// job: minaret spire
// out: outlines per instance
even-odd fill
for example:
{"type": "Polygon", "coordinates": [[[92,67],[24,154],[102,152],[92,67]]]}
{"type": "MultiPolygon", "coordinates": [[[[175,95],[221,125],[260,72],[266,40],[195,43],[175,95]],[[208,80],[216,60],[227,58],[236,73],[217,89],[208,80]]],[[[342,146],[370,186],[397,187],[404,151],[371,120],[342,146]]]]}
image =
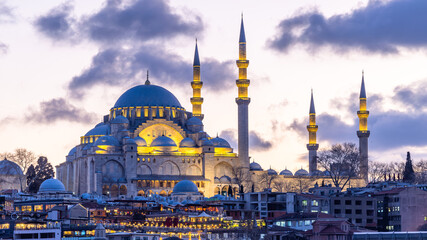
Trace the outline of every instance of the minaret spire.
{"type": "Polygon", "coordinates": [[[203,85],[203,83],[200,78],[200,62],[198,50],[197,39],[196,37],[195,54],[194,53],[193,69],[193,80],[191,83],[191,85],[193,89],[193,97],[190,99],[193,107],[193,116],[195,116],[202,120],[203,120],[202,107],[203,99],[201,96],[201,89],[203,85]]]}
{"type": "Polygon", "coordinates": [[[248,96],[248,88],[250,84],[250,80],[247,77],[247,69],[249,62],[246,58],[246,42],[243,19],[243,13],[242,16],[240,29],[239,44],[239,58],[236,62],[237,66],[239,70],[238,79],[236,80],[236,84],[238,88],[238,97],[236,98],[236,102],[238,106],[238,152],[240,166],[249,167],[249,140],[248,117],[248,106],[250,102],[250,98],[248,96]]]}
{"type": "Polygon", "coordinates": [[[309,125],[307,125],[307,129],[309,133],[309,142],[307,145],[307,149],[309,152],[309,173],[312,174],[317,170],[317,151],[319,147],[319,144],[317,144],[317,138],[316,136],[318,128],[318,125],[316,125],[316,117],[314,101],[313,94],[313,90],[311,90],[311,97],[309,115],[309,125]]]}
{"type": "Polygon", "coordinates": [[[368,124],[367,120],[369,115],[369,111],[367,111],[367,100],[365,88],[364,75],[364,71],[362,71],[362,78],[360,94],[359,101],[360,105],[359,110],[357,113],[359,120],[359,131],[357,131],[357,135],[359,139],[359,144],[360,166],[360,177],[365,180],[366,183],[368,183],[368,139],[370,135],[370,131],[368,129],[368,124]]]}
{"type": "Polygon", "coordinates": [[[147,70],[147,77],[145,83],[145,85],[150,85],[149,76],[149,70],[147,70]]]}

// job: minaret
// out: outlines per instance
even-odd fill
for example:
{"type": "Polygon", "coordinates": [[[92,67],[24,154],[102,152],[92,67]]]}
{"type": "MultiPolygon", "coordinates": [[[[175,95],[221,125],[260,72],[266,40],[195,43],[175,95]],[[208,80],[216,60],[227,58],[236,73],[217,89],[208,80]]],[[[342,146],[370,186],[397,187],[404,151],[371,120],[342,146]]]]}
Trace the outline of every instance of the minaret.
{"type": "Polygon", "coordinates": [[[311,91],[311,98],[309,114],[309,125],[307,125],[307,129],[309,133],[309,143],[307,144],[307,148],[309,152],[309,173],[312,174],[317,170],[317,151],[319,147],[319,144],[317,144],[316,134],[318,129],[318,125],[316,125],[316,116],[314,102],[313,95],[313,91],[311,91]]]}
{"type": "Polygon", "coordinates": [[[247,79],[247,69],[249,62],[246,58],[246,43],[244,27],[243,20],[243,15],[242,15],[240,32],[239,45],[239,60],[235,61],[239,70],[239,79],[235,81],[238,88],[238,97],[236,98],[236,102],[238,106],[238,153],[240,165],[249,167],[249,141],[248,118],[248,106],[250,102],[250,98],[248,96],[248,87],[250,84],[250,80],[247,79]]]}
{"type": "Polygon", "coordinates": [[[367,120],[369,115],[369,111],[367,111],[367,99],[365,90],[364,77],[364,73],[362,70],[362,80],[360,94],[360,108],[357,113],[359,120],[359,131],[357,131],[357,135],[359,139],[359,144],[360,166],[360,177],[365,180],[366,183],[368,183],[368,139],[370,135],[370,130],[369,132],[368,127],[367,120]]]}
{"type": "Polygon", "coordinates": [[[200,63],[198,51],[197,40],[196,38],[195,55],[194,54],[193,70],[193,80],[191,83],[191,85],[193,89],[193,97],[190,99],[192,104],[193,110],[193,116],[197,117],[201,120],[203,120],[202,107],[203,99],[201,96],[201,89],[203,85],[203,83],[200,78],[200,63]]]}

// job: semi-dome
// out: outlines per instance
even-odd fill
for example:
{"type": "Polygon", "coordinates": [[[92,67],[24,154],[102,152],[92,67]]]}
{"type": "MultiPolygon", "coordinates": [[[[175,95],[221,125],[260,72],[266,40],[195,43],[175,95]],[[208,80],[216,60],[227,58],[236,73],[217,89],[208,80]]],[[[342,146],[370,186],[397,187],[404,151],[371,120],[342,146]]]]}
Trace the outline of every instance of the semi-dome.
{"type": "Polygon", "coordinates": [[[190,138],[186,137],[188,138],[185,138],[180,142],[179,147],[188,147],[193,148],[191,147],[196,147],[196,144],[194,140],[190,138]]]}
{"type": "Polygon", "coordinates": [[[202,121],[198,118],[196,117],[192,117],[188,119],[187,122],[187,126],[195,126],[193,125],[201,126],[203,125],[202,121]]]}
{"type": "Polygon", "coordinates": [[[115,137],[107,135],[108,136],[103,136],[99,138],[95,141],[94,146],[106,145],[109,146],[120,146],[120,144],[118,140],[115,137]]]}
{"type": "Polygon", "coordinates": [[[23,175],[22,169],[15,163],[9,160],[5,159],[1,161],[0,162],[0,174],[3,175],[23,175]]]}
{"type": "Polygon", "coordinates": [[[110,127],[108,125],[101,123],[99,124],[98,124],[92,129],[85,134],[85,136],[102,135],[106,135],[110,134],[110,127]]]}
{"type": "Polygon", "coordinates": [[[224,139],[219,137],[216,137],[211,140],[214,146],[216,147],[220,147],[231,148],[230,144],[224,139]]]}
{"type": "Polygon", "coordinates": [[[118,116],[113,119],[112,119],[110,123],[113,124],[129,124],[129,120],[125,117],[121,115],[118,116]]]}
{"type": "Polygon", "coordinates": [[[267,170],[268,175],[277,175],[277,173],[273,168],[272,170],[271,168],[267,170]]]}
{"type": "Polygon", "coordinates": [[[57,192],[65,192],[65,188],[63,184],[60,180],[52,178],[46,180],[40,185],[38,193],[39,192],[44,193],[48,193],[48,192],[52,193],[57,192]]]}
{"type": "Polygon", "coordinates": [[[166,136],[161,136],[159,137],[158,137],[151,143],[151,147],[176,147],[176,143],[170,138],[166,136]]]}
{"type": "Polygon", "coordinates": [[[295,176],[308,176],[308,172],[307,171],[303,169],[299,169],[299,170],[295,172],[295,176]]]}
{"type": "Polygon", "coordinates": [[[133,139],[129,137],[125,137],[124,140],[125,138],[125,143],[128,145],[137,145],[134,139],[133,139]]]}
{"type": "Polygon", "coordinates": [[[69,152],[67,156],[71,156],[75,154],[77,150],[77,146],[76,146],[72,148],[69,152]]]}
{"type": "Polygon", "coordinates": [[[279,175],[289,176],[293,176],[293,174],[290,170],[286,169],[284,170],[282,170],[279,175]]]}
{"type": "Polygon", "coordinates": [[[201,141],[201,145],[204,146],[213,146],[213,145],[212,141],[206,138],[202,138],[201,141]]]}
{"type": "Polygon", "coordinates": [[[142,147],[146,147],[147,145],[147,144],[144,138],[143,138],[139,136],[135,137],[133,140],[136,142],[137,146],[142,147]]]}
{"type": "Polygon", "coordinates": [[[164,88],[159,86],[153,85],[140,85],[132,88],[123,93],[115,103],[114,108],[125,107],[148,106],[160,106],[177,107],[181,108],[181,105],[176,97],[170,92],[164,88]]]}
{"type": "Polygon", "coordinates": [[[250,162],[250,171],[263,171],[262,167],[257,163],[256,162],[252,162],[251,164],[250,162]]]}
{"type": "Polygon", "coordinates": [[[173,189],[173,193],[199,193],[198,188],[195,183],[191,182],[193,181],[186,180],[182,180],[175,185],[173,189]]]}

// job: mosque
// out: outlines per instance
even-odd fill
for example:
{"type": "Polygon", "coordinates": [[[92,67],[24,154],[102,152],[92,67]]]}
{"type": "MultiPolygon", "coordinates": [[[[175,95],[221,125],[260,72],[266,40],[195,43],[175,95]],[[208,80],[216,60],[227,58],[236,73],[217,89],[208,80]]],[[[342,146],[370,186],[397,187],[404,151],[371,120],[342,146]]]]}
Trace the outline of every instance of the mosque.
{"type": "MultiPolygon", "coordinates": [[[[80,144],[71,149],[66,157],[66,161],[56,166],[57,178],[64,184],[65,190],[80,195],[84,193],[102,194],[114,198],[130,198],[140,195],[158,194],[166,196],[170,196],[178,182],[193,182],[205,197],[227,193],[237,194],[239,190],[236,180],[235,169],[247,169],[254,183],[259,185],[258,177],[264,173],[280,176],[279,180],[314,176],[325,181],[329,178],[316,169],[316,152],[319,146],[316,142],[316,126],[313,95],[311,101],[308,145],[310,173],[303,169],[298,170],[294,175],[288,170],[284,170],[278,174],[272,168],[265,172],[258,163],[249,161],[248,107],[250,102],[247,91],[251,81],[247,78],[247,69],[250,61],[246,59],[246,37],[242,18],[240,29],[238,66],[238,78],[235,82],[239,92],[236,101],[238,108],[238,154],[234,152],[229,143],[223,138],[210,136],[204,129],[202,108],[203,100],[201,92],[203,85],[200,75],[200,61],[196,42],[193,66],[193,80],[191,84],[193,95],[191,99],[192,111],[187,111],[173,94],[163,87],[152,84],[148,78],[143,85],[136,86],[123,93],[100,123],[81,137],[80,144]]],[[[366,95],[364,95],[365,108],[360,110],[361,125],[367,126],[366,95]]],[[[367,138],[370,132],[363,128],[360,134],[366,141],[366,148],[360,151],[367,155],[367,138]]],[[[258,190],[262,190],[261,186],[251,186],[258,190]]],[[[364,84],[362,80],[362,87],[364,92],[364,84]]],[[[363,99],[361,94],[361,105],[363,99]]]]}

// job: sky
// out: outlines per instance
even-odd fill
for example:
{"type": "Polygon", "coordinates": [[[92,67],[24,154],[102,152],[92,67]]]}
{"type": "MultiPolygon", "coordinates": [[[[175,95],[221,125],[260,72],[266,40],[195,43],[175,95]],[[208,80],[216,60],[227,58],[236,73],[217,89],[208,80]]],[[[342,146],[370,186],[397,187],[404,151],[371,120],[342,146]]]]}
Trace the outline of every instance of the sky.
{"type": "Polygon", "coordinates": [[[242,13],[244,18],[247,44],[247,54],[250,64],[248,69],[250,103],[249,108],[250,157],[264,168],[295,170],[308,167],[306,144],[308,140],[307,125],[311,88],[314,93],[320,149],[325,149],[334,144],[346,142],[357,142],[357,112],[362,70],[364,71],[369,112],[368,127],[371,132],[369,140],[369,156],[372,161],[403,161],[408,150],[415,161],[427,158],[427,94],[425,90],[427,86],[427,1],[419,0],[360,1],[316,0],[229,1],[225,0],[207,1],[185,0],[178,1],[156,0],[102,1],[11,0],[0,2],[0,79],[1,83],[0,106],[0,152],[10,152],[19,146],[46,157],[55,165],[64,161],[69,150],[79,143],[79,138],[100,122],[122,93],[133,86],[143,83],[148,68],[151,83],[162,86],[171,91],[187,110],[191,111],[190,97],[195,39],[198,39],[201,67],[204,122],[205,130],[212,136],[218,135],[228,140],[237,152],[237,121],[236,88],[239,27],[242,13]]]}

